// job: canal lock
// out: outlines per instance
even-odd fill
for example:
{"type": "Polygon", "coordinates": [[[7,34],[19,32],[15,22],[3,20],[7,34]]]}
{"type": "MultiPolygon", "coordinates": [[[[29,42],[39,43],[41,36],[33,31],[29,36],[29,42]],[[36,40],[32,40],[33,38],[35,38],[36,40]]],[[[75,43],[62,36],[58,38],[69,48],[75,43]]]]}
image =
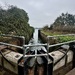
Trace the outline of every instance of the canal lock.
{"type": "MultiPolygon", "coordinates": [[[[53,65],[52,60],[53,62],[53,58],[48,55],[49,56],[40,56],[36,57],[38,56],[30,57],[26,57],[24,62],[24,66],[20,66],[19,64],[19,75],[23,75],[21,74],[26,75],[52,75],[53,71],[52,73],[53,69],[53,65]],[[24,70],[24,71],[23,72],[23,70],[24,70]]],[[[26,50],[26,55],[30,55],[43,54],[47,53],[47,51],[45,47],[43,46],[39,46],[35,47],[27,47],[26,50]]],[[[30,40],[29,44],[33,45],[38,44],[39,44],[38,41],[38,29],[35,29],[35,32],[32,39],[30,40]]]]}

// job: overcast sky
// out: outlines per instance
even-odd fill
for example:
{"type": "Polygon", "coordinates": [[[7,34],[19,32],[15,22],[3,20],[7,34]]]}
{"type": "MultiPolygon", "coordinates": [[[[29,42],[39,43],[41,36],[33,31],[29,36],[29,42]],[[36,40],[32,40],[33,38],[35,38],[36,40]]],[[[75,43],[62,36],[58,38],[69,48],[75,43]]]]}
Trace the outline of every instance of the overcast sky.
{"type": "Polygon", "coordinates": [[[48,25],[52,24],[57,17],[63,12],[66,13],[67,12],[73,14],[75,14],[75,0],[0,0],[0,4],[1,6],[5,6],[5,4],[15,5],[20,8],[24,9],[28,14],[29,18],[29,22],[31,26],[38,27],[43,27],[43,26],[48,24],[48,25]]]}

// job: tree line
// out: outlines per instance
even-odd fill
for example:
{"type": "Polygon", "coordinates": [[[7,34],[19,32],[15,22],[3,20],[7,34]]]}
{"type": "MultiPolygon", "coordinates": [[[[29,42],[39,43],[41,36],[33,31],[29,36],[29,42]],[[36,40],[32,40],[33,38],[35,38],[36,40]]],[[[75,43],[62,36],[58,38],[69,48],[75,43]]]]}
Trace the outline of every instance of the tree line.
{"type": "Polygon", "coordinates": [[[67,13],[62,13],[60,16],[55,19],[54,23],[49,26],[51,27],[48,27],[47,25],[42,29],[46,29],[58,31],[69,32],[75,32],[75,15],[67,13]]]}
{"type": "Polygon", "coordinates": [[[22,9],[19,8],[15,6],[9,6],[8,9],[2,9],[4,8],[0,7],[0,34],[9,34],[14,35],[25,36],[26,42],[27,43],[32,35],[34,31],[34,28],[30,26],[28,22],[29,22],[29,18],[27,12],[22,9]]]}

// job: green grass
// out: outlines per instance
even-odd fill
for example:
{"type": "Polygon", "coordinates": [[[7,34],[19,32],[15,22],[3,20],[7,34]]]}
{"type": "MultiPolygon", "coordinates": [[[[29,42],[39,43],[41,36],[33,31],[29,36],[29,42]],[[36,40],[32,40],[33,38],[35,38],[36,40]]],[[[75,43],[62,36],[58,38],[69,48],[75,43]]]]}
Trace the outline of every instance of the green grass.
{"type": "Polygon", "coordinates": [[[62,43],[62,42],[66,42],[75,40],[75,36],[65,36],[61,37],[58,37],[58,41],[62,43]]]}
{"type": "Polygon", "coordinates": [[[44,31],[42,30],[41,32],[48,36],[58,35],[62,35],[61,34],[60,32],[56,32],[44,31]]]}
{"type": "MultiPolygon", "coordinates": [[[[75,40],[75,36],[62,36],[57,38],[59,43],[60,42],[63,43],[61,42],[66,42],[70,41],[75,40]]],[[[41,32],[47,36],[48,36],[61,35],[65,33],[60,32],[56,32],[44,31],[42,30],[41,32]]]]}

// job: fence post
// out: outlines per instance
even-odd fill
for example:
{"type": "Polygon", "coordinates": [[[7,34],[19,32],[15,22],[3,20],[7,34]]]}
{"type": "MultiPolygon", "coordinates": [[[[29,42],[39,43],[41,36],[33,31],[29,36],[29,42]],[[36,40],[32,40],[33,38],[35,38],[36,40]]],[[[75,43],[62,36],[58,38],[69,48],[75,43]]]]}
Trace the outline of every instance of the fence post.
{"type": "Polygon", "coordinates": [[[47,62],[48,60],[47,65],[47,75],[53,75],[53,59],[49,54],[49,44],[50,40],[49,42],[50,37],[48,35],[47,38],[47,62]]]}
{"type": "MultiPolygon", "coordinates": [[[[25,37],[22,37],[23,41],[23,59],[24,63],[25,63],[25,59],[26,51],[26,47],[24,47],[25,43],[25,37]]],[[[24,72],[23,71],[24,74],[25,75],[25,65],[26,64],[22,64],[24,65],[24,70],[23,68],[24,72]]]]}
{"type": "Polygon", "coordinates": [[[75,68],[75,42],[73,42],[69,44],[70,48],[73,52],[73,68],[75,68]]]}

